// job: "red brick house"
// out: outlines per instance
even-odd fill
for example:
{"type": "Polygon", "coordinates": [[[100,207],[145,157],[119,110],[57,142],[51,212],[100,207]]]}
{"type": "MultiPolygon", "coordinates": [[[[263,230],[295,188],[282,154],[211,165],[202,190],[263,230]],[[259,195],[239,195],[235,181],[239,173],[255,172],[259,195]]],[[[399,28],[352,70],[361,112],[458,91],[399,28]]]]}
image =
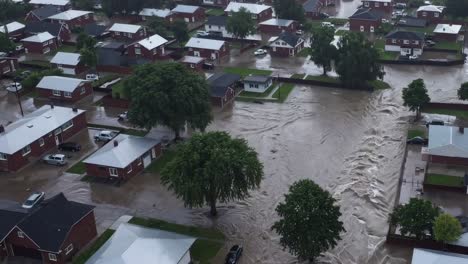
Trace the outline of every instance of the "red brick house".
{"type": "Polygon", "coordinates": [[[29,210],[23,209],[19,204],[12,206],[10,202],[8,208],[0,210],[0,256],[20,256],[42,260],[42,263],[51,263],[64,264],[71,260],[72,256],[87,245],[97,234],[94,212],[94,206],[74,202],[67,200],[63,193],[61,193],[51,198],[46,200],[29,210]]]}
{"type": "Polygon", "coordinates": [[[188,51],[188,55],[198,57],[202,57],[207,59],[216,60],[228,55],[229,53],[229,47],[225,41],[192,37],[186,44],[185,47],[188,51]]]}
{"type": "Polygon", "coordinates": [[[294,56],[298,54],[304,47],[304,39],[292,33],[288,32],[282,32],[279,36],[270,38],[269,42],[270,52],[271,56],[284,56],[282,57],[290,56],[294,56]]]}
{"type": "Polygon", "coordinates": [[[43,32],[23,39],[20,41],[23,43],[25,50],[26,53],[30,53],[47,54],[51,52],[51,51],[55,51],[58,47],[58,43],[56,37],[47,32],[43,32]]]}
{"type": "Polygon", "coordinates": [[[27,14],[24,21],[29,22],[43,21],[45,20],[51,16],[55,15],[61,12],[61,10],[55,7],[50,5],[46,5],[30,11],[27,14]]]}
{"type": "Polygon", "coordinates": [[[127,48],[127,52],[128,56],[133,57],[142,57],[153,61],[158,58],[162,58],[166,57],[165,46],[168,42],[168,41],[156,33],[155,35],[143,39],[137,42],[130,44],[127,48]]]}
{"type": "Polygon", "coordinates": [[[403,31],[397,30],[390,33],[385,36],[385,51],[398,52],[403,56],[412,55],[416,55],[420,56],[423,52],[424,44],[424,33],[418,32],[407,31],[403,31]]]}
{"type": "Polygon", "coordinates": [[[78,53],[61,52],[57,52],[57,54],[52,58],[50,62],[52,66],[61,69],[65,74],[74,75],[84,72],[87,68],[81,60],[81,55],[78,53]]]}
{"type": "Polygon", "coordinates": [[[210,77],[207,81],[210,87],[210,92],[211,100],[212,104],[218,107],[222,108],[229,103],[235,99],[236,91],[239,85],[241,77],[240,75],[227,73],[217,73],[210,77]]]}
{"type": "MultiPolygon", "coordinates": [[[[25,25],[21,23],[15,21],[7,24],[6,25],[6,26],[8,34],[9,37],[14,39],[17,40],[21,39],[24,35],[24,33],[25,25]]],[[[5,34],[5,25],[0,25],[0,32],[5,34]]]]}
{"type": "Polygon", "coordinates": [[[455,42],[457,41],[462,29],[462,25],[450,24],[438,24],[434,30],[433,32],[434,34],[434,39],[437,41],[444,41],[455,42]]]}
{"type": "Polygon", "coordinates": [[[180,61],[180,63],[185,64],[187,68],[198,71],[202,71],[203,69],[203,65],[205,61],[205,58],[192,56],[184,56],[180,61]]]}
{"type": "Polygon", "coordinates": [[[27,115],[21,119],[7,126],[0,125],[0,171],[17,171],[32,161],[40,157],[47,152],[86,128],[86,120],[85,111],[80,109],[45,105],[32,113],[27,115]]]}
{"type": "Polygon", "coordinates": [[[274,18],[267,20],[260,23],[258,29],[261,33],[266,34],[272,34],[277,35],[283,32],[288,32],[295,33],[298,27],[298,22],[297,22],[293,20],[281,19],[274,18]]]}
{"type": "Polygon", "coordinates": [[[48,18],[49,21],[53,23],[65,24],[71,29],[79,27],[83,27],[84,25],[93,23],[94,21],[94,17],[93,12],[88,11],[74,10],[68,10],[63,12],[62,12],[49,17],[48,18]]]}
{"type": "Polygon", "coordinates": [[[47,32],[56,38],[59,44],[63,42],[63,41],[67,41],[70,40],[71,36],[71,31],[66,25],[62,24],[53,23],[42,21],[38,21],[34,22],[28,22],[26,25],[25,31],[27,35],[34,35],[43,32],[47,32]]]}
{"type": "Polygon", "coordinates": [[[71,1],[69,0],[30,0],[29,3],[29,5],[31,5],[35,8],[39,8],[45,6],[51,6],[59,10],[63,11],[68,10],[71,6],[71,1]]]}
{"type": "Polygon", "coordinates": [[[64,77],[60,76],[44,76],[41,80],[36,86],[36,91],[40,97],[46,98],[57,101],[72,103],[76,102],[87,96],[92,94],[93,90],[90,82],[85,80],[73,78],[64,77]]]}
{"type": "Polygon", "coordinates": [[[205,12],[204,8],[198,6],[182,5],[178,4],[172,11],[177,19],[179,19],[183,20],[188,23],[204,22],[205,18],[205,12]]]}
{"type": "Polygon", "coordinates": [[[230,1],[231,0],[203,0],[203,5],[213,6],[218,7],[226,8],[230,1]]]}
{"type": "Polygon", "coordinates": [[[120,180],[126,180],[140,173],[156,159],[160,157],[162,153],[161,143],[157,140],[144,137],[140,137],[123,134],[120,134],[112,140],[83,161],[86,167],[86,173],[90,176],[104,178],[116,178],[120,180]]]}
{"type": "Polygon", "coordinates": [[[384,14],[380,11],[371,9],[358,9],[353,15],[349,17],[350,29],[351,31],[360,32],[364,32],[373,33],[382,23],[382,19],[384,18],[384,14]]]}
{"type": "Polygon", "coordinates": [[[0,77],[2,77],[6,74],[11,74],[15,72],[18,68],[18,60],[17,58],[9,57],[0,57],[0,77]]]}
{"type": "Polygon", "coordinates": [[[109,27],[109,32],[111,32],[111,37],[118,40],[131,40],[136,41],[145,38],[147,35],[145,27],[139,25],[127,24],[118,23],[114,23],[110,29],[109,27]]]}
{"type": "Polygon", "coordinates": [[[163,19],[167,22],[170,23],[174,21],[175,17],[175,15],[171,10],[167,9],[161,9],[147,8],[143,8],[139,13],[139,15],[142,21],[145,21],[150,18],[155,17],[163,19]]]}
{"type": "Polygon", "coordinates": [[[423,147],[422,152],[422,159],[429,162],[435,163],[466,166],[468,163],[468,134],[464,133],[466,128],[461,127],[431,125],[430,124],[428,137],[429,141],[427,147],[423,147]]]}
{"type": "Polygon", "coordinates": [[[438,23],[443,19],[444,15],[444,11],[445,7],[443,6],[428,5],[424,5],[419,7],[416,12],[418,18],[424,19],[430,23],[438,23]]]}
{"type": "Polygon", "coordinates": [[[225,11],[226,15],[230,16],[234,13],[239,11],[239,9],[243,7],[244,8],[251,13],[253,19],[257,21],[257,23],[267,20],[272,18],[273,10],[271,6],[248,3],[230,2],[229,4],[224,11],[225,11]]]}
{"type": "Polygon", "coordinates": [[[363,0],[362,3],[364,8],[368,8],[381,11],[388,14],[391,14],[393,10],[393,5],[392,0],[363,0]]]}

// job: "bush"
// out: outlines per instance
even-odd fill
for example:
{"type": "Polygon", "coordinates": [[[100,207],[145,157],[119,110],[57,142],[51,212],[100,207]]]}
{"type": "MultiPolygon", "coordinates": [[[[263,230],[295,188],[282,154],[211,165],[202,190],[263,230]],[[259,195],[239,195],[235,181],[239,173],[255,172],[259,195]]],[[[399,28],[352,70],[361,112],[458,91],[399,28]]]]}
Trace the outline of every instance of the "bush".
{"type": "Polygon", "coordinates": [[[468,82],[465,82],[465,84],[464,82],[458,90],[457,93],[459,99],[462,100],[467,100],[468,98],[468,82]]]}
{"type": "Polygon", "coordinates": [[[21,81],[22,86],[27,89],[34,88],[39,83],[41,79],[45,76],[61,75],[63,74],[62,70],[58,69],[47,69],[49,70],[45,70],[38,72],[32,72],[28,77],[21,81]]]}

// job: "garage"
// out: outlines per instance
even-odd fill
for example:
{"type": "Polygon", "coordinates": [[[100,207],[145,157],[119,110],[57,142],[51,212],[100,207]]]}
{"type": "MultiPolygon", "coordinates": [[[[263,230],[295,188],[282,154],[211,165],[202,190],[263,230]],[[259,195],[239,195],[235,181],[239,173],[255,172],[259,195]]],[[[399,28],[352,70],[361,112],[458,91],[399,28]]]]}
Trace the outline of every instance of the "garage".
{"type": "Polygon", "coordinates": [[[42,255],[41,255],[40,251],[37,250],[32,248],[28,248],[12,245],[12,249],[14,254],[14,256],[21,256],[29,258],[38,259],[42,259],[42,255]]]}

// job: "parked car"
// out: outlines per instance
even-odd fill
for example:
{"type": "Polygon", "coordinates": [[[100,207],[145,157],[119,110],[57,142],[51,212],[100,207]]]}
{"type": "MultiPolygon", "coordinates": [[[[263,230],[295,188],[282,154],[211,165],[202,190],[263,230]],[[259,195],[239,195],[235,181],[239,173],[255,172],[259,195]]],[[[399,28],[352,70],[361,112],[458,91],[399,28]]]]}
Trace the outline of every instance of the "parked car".
{"type": "Polygon", "coordinates": [[[71,142],[65,142],[67,143],[63,143],[59,144],[58,149],[62,151],[66,151],[77,152],[81,150],[81,145],[79,143],[71,142]]]}
{"type": "Polygon", "coordinates": [[[19,52],[25,49],[24,48],[24,47],[21,43],[19,46],[18,44],[15,48],[15,51],[19,52]]]}
{"type": "Polygon", "coordinates": [[[429,40],[425,40],[425,45],[429,47],[432,47],[436,45],[436,42],[428,39],[429,40]]]}
{"type": "Polygon", "coordinates": [[[267,54],[267,50],[263,49],[257,49],[254,53],[255,56],[258,56],[267,54]]]}
{"type": "Polygon", "coordinates": [[[215,67],[213,63],[207,63],[207,62],[203,64],[202,67],[203,69],[208,70],[213,70],[215,67]]]}
{"type": "Polygon", "coordinates": [[[238,263],[239,260],[241,255],[242,255],[243,250],[242,246],[238,245],[233,245],[235,246],[232,246],[228,254],[227,253],[225,264],[234,264],[238,263]]]}
{"type": "Polygon", "coordinates": [[[118,133],[113,131],[103,130],[94,136],[94,140],[96,141],[100,141],[107,142],[113,139],[118,133]]]}
{"type": "Polygon", "coordinates": [[[128,120],[128,111],[126,111],[124,112],[120,114],[119,113],[118,119],[119,121],[123,121],[128,120]]]}
{"type": "Polygon", "coordinates": [[[408,140],[407,139],[407,144],[424,145],[428,144],[428,139],[426,139],[418,136],[413,138],[412,138],[408,140]]]}
{"type": "Polygon", "coordinates": [[[200,31],[202,30],[196,32],[197,37],[204,37],[209,36],[209,33],[205,31],[200,31]]]}
{"type": "Polygon", "coordinates": [[[325,19],[330,17],[330,15],[326,13],[322,12],[320,13],[319,14],[319,18],[321,19],[325,19]]]}
{"type": "Polygon", "coordinates": [[[19,92],[22,88],[22,87],[21,83],[17,82],[15,83],[11,83],[7,85],[6,90],[9,92],[19,92]]]}
{"type": "Polygon", "coordinates": [[[333,27],[334,28],[335,27],[333,23],[329,22],[322,22],[321,25],[323,27],[330,26],[328,27],[333,27]]]}
{"type": "Polygon", "coordinates": [[[66,157],[64,154],[49,154],[51,155],[47,155],[42,159],[44,163],[51,164],[49,165],[63,166],[67,164],[66,157]]]}
{"type": "Polygon", "coordinates": [[[29,209],[33,208],[36,204],[40,203],[44,198],[45,194],[44,192],[35,192],[31,194],[22,205],[22,208],[29,209]]]}
{"type": "Polygon", "coordinates": [[[31,75],[31,71],[27,70],[24,71],[22,71],[19,75],[20,80],[21,79],[24,79],[30,76],[28,75],[31,75]]]}
{"type": "Polygon", "coordinates": [[[86,80],[89,81],[95,81],[99,80],[99,78],[98,74],[97,74],[91,73],[93,74],[87,74],[86,76],[86,80]]]}
{"type": "Polygon", "coordinates": [[[396,3],[394,6],[395,9],[405,9],[407,5],[406,3],[396,3]]]}
{"type": "Polygon", "coordinates": [[[418,59],[418,55],[410,55],[409,58],[410,60],[414,60],[418,59]]]}
{"type": "Polygon", "coordinates": [[[304,31],[302,30],[298,30],[295,32],[297,36],[298,34],[300,36],[304,34],[304,31]]]}

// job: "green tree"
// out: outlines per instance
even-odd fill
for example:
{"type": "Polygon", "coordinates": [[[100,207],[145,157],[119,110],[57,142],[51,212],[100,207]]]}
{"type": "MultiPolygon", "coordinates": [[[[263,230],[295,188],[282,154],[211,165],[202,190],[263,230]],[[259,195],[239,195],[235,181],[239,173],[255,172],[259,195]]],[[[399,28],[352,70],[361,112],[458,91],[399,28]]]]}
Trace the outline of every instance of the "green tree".
{"type": "Polygon", "coordinates": [[[281,237],[279,242],[283,247],[288,248],[290,253],[297,256],[301,259],[307,259],[313,262],[323,252],[334,247],[340,239],[340,233],[345,231],[343,224],[339,219],[341,215],[339,206],[335,205],[336,201],[328,191],[324,190],[310,179],[304,179],[294,183],[289,189],[289,192],[285,196],[285,201],[280,203],[275,209],[280,218],[272,227],[281,237]]]}
{"type": "Polygon", "coordinates": [[[11,41],[7,35],[8,34],[0,33],[0,51],[3,52],[9,52],[15,50],[15,46],[13,42],[11,41]]]}
{"type": "Polygon", "coordinates": [[[97,64],[97,57],[96,50],[93,48],[82,48],[80,51],[80,56],[81,56],[80,60],[87,66],[93,69],[95,69],[95,68],[97,64]]]}
{"type": "Polygon", "coordinates": [[[368,81],[372,81],[378,79],[382,79],[385,73],[382,66],[378,63],[379,55],[379,50],[374,47],[364,36],[362,33],[352,32],[344,35],[338,43],[338,52],[337,59],[335,63],[336,72],[339,74],[340,79],[345,86],[352,88],[356,88],[360,86],[366,85],[368,81]]]}
{"type": "Polygon", "coordinates": [[[330,71],[332,68],[332,62],[335,58],[337,53],[337,48],[331,43],[334,39],[334,28],[329,26],[324,26],[317,29],[314,33],[311,38],[311,49],[310,56],[311,54],[311,59],[318,67],[323,67],[323,75],[327,75],[327,71],[330,71]]]}
{"type": "Polygon", "coordinates": [[[31,89],[37,86],[37,85],[44,76],[59,76],[63,74],[63,71],[60,69],[46,69],[48,70],[36,71],[32,72],[28,77],[21,81],[22,86],[27,89],[31,89]]]}
{"type": "Polygon", "coordinates": [[[210,213],[214,216],[217,214],[216,205],[218,201],[223,203],[235,200],[242,200],[248,197],[249,191],[258,188],[263,177],[263,166],[258,159],[257,154],[254,149],[248,146],[246,140],[238,138],[231,138],[226,132],[207,132],[209,133],[196,134],[187,142],[181,145],[177,150],[175,156],[163,169],[161,173],[161,181],[170,189],[174,191],[176,195],[184,201],[185,206],[191,207],[201,207],[205,205],[210,206],[210,213]]]}
{"type": "Polygon", "coordinates": [[[445,11],[450,15],[456,18],[460,17],[461,18],[468,16],[468,0],[447,0],[446,6],[446,10],[445,11]]]}
{"type": "Polygon", "coordinates": [[[458,219],[448,214],[445,213],[438,216],[435,221],[434,226],[434,235],[436,240],[446,243],[455,241],[459,239],[462,233],[462,227],[458,219]]]}
{"type": "Polygon", "coordinates": [[[78,9],[83,10],[92,10],[94,7],[94,1],[92,0],[75,0],[73,1],[72,1],[74,6],[78,9]]]}
{"type": "Polygon", "coordinates": [[[103,11],[107,14],[105,15],[111,16],[115,14],[115,13],[122,14],[130,14],[133,12],[139,12],[143,7],[145,3],[145,0],[102,0],[102,5],[103,11]]]}
{"type": "Polygon", "coordinates": [[[255,23],[252,18],[251,14],[246,8],[242,7],[237,12],[233,12],[231,16],[227,18],[227,23],[226,28],[228,32],[234,36],[234,38],[243,39],[252,34],[255,33],[255,23]]]}
{"type": "Polygon", "coordinates": [[[414,236],[418,239],[422,239],[429,233],[432,238],[433,234],[433,228],[434,222],[436,218],[440,213],[440,209],[432,204],[430,201],[415,198],[411,198],[408,204],[402,205],[397,206],[394,210],[390,215],[390,224],[396,225],[400,227],[400,231],[402,235],[409,235],[414,236]]]}
{"type": "Polygon", "coordinates": [[[185,42],[189,39],[188,28],[187,24],[185,21],[181,20],[175,20],[177,21],[173,22],[171,29],[174,35],[175,39],[181,43],[185,42]]]}
{"type": "Polygon", "coordinates": [[[428,94],[423,79],[416,79],[410,83],[407,87],[402,90],[402,95],[404,103],[404,106],[408,106],[411,111],[416,111],[416,118],[418,119],[420,116],[421,108],[426,104],[430,102],[430,98],[428,94]]]}
{"type": "Polygon", "coordinates": [[[148,22],[148,27],[152,33],[157,34],[165,38],[168,38],[171,34],[171,32],[169,31],[167,26],[166,23],[163,18],[155,17],[156,18],[151,18],[148,22]]]}
{"type": "Polygon", "coordinates": [[[203,131],[212,120],[210,100],[208,89],[208,85],[204,77],[189,70],[181,64],[177,63],[159,63],[157,64],[145,64],[137,68],[132,76],[123,82],[124,88],[124,95],[131,100],[131,106],[129,110],[129,118],[131,122],[137,125],[148,129],[158,125],[164,125],[172,129],[175,133],[178,140],[180,130],[187,124],[195,129],[199,129],[203,131]]]}
{"type": "Polygon", "coordinates": [[[464,82],[458,90],[457,93],[459,99],[462,100],[467,100],[468,98],[468,82],[465,82],[465,84],[464,82]]]}
{"type": "Polygon", "coordinates": [[[273,6],[275,10],[277,17],[283,19],[287,19],[300,21],[301,23],[305,21],[305,12],[302,5],[297,1],[291,0],[274,0],[273,2],[273,6]]]}
{"type": "Polygon", "coordinates": [[[76,46],[77,50],[80,50],[84,48],[90,48],[94,49],[96,44],[96,39],[91,36],[85,33],[86,32],[81,32],[78,36],[76,46]]]}
{"type": "Polygon", "coordinates": [[[6,23],[8,21],[16,20],[20,17],[25,17],[27,13],[31,10],[31,6],[27,4],[19,4],[9,0],[0,0],[0,24],[6,23]]]}
{"type": "Polygon", "coordinates": [[[412,8],[417,8],[423,5],[424,5],[424,0],[409,0],[408,2],[408,6],[412,8]]]}

